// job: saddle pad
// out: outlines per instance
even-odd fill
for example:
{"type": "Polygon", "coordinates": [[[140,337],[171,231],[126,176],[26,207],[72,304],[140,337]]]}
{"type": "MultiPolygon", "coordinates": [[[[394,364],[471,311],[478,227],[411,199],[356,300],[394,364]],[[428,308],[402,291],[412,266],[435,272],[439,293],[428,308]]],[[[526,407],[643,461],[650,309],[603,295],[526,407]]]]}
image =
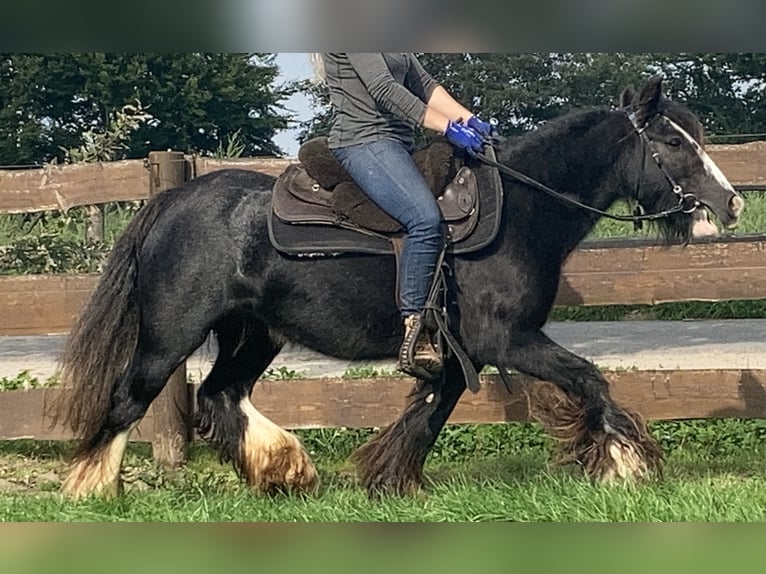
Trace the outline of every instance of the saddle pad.
{"type": "MultiPolygon", "coordinates": [[[[312,223],[287,223],[281,220],[270,210],[268,217],[268,225],[270,240],[277,250],[288,255],[303,256],[335,256],[346,253],[383,254],[393,254],[394,250],[389,236],[367,230],[345,221],[331,221],[312,223]]],[[[478,219],[472,233],[461,240],[452,244],[449,251],[455,254],[470,253],[481,249],[490,243],[496,236],[501,223],[503,199],[502,185],[498,170],[471,158],[467,163],[476,177],[479,193],[478,219]]],[[[494,150],[488,146],[485,150],[485,155],[491,159],[495,159],[494,150]]]]}

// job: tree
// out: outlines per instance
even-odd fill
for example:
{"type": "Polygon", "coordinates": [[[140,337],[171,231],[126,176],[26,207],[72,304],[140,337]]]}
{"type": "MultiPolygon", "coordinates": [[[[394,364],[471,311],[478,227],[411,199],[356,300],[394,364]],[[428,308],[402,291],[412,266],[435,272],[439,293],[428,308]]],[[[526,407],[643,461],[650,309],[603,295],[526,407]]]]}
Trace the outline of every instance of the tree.
{"type": "MultiPolygon", "coordinates": [[[[520,134],[577,107],[617,105],[620,92],[627,86],[637,87],[652,74],[661,73],[666,77],[666,90],[669,95],[683,100],[701,118],[709,138],[714,141],[723,134],[751,133],[762,134],[766,129],[766,55],[759,54],[559,53],[491,54],[469,53],[421,54],[419,58],[426,69],[460,101],[482,116],[498,118],[504,135],[520,134]]],[[[329,125],[329,100],[314,88],[308,88],[321,110],[314,119],[304,124],[303,140],[326,132],[329,125]]]]}
{"type": "Polygon", "coordinates": [[[682,53],[678,54],[657,54],[658,64],[667,79],[668,90],[671,95],[683,100],[698,114],[706,129],[709,140],[733,143],[747,138],[730,137],[740,134],[760,134],[761,139],[766,128],[766,111],[764,107],[764,87],[766,79],[766,54],[752,54],[682,53]]]}
{"type": "Polygon", "coordinates": [[[309,97],[312,104],[312,109],[318,110],[313,117],[299,124],[299,130],[297,138],[300,144],[313,138],[321,136],[326,136],[329,132],[331,126],[332,114],[330,99],[328,91],[324,84],[318,84],[310,80],[306,80],[299,84],[298,89],[309,97]]]}
{"type": "Polygon", "coordinates": [[[136,130],[127,145],[125,157],[145,157],[149,151],[168,148],[188,152],[211,153],[238,132],[246,155],[282,155],[272,140],[276,132],[287,127],[290,117],[281,104],[296,88],[291,85],[275,85],[278,70],[272,54],[219,54],[199,53],[165,54],[84,53],[43,55],[25,54],[0,54],[0,83],[4,86],[0,98],[0,164],[34,164],[62,157],[62,148],[74,148],[81,144],[81,133],[96,127],[106,127],[111,114],[138,99],[154,119],[136,130]]]}

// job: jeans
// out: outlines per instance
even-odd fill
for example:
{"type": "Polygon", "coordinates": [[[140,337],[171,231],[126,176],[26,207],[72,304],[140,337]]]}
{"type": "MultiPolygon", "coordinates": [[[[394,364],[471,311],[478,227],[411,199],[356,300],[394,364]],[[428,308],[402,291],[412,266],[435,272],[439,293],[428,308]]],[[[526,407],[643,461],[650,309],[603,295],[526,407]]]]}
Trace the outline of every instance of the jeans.
{"type": "Polygon", "coordinates": [[[398,221],[406,230],[407,234],[400,262],[400,289],[401,312],[403,316],[422,312],[426,302],[438,257],[443,245],[443,235],[441,214],[433,194],[406,148],[399,142],[393,139],[383,139],[376,141],[333,149],[333,154],[365,194],[387,214],[398,221]]]}

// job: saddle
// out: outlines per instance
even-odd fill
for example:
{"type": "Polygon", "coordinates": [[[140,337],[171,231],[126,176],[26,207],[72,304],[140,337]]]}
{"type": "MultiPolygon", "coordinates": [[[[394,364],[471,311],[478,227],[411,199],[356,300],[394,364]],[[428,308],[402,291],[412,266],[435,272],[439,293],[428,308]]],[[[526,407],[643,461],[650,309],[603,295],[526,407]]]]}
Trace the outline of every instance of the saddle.
{"type": "MultiPolygon", "coordinates": [[[[367,197],[340,165],[328,147],[326,138],[320,137],[305,142],[298,153],[299,163],[291,164],[278,178],[273,188],[272,207],[268,220],[270,240],[276,249],[286,254],[302,256],[336,255],[345,253],[398,254],[406,234],[401,225],[383,211],[367,197]]],[[[493,240],[499,227],[502,203],[502,191],[498,171],[479,162],[456,154],[452,145],[441,137],[413,154],[413,158],[435,196],[445,224],[448,249],[453,253],[464,253],[479,250],[493,240]]],[[[488,146],[484,153],[494,159],[493,149],[488,146]]]]}

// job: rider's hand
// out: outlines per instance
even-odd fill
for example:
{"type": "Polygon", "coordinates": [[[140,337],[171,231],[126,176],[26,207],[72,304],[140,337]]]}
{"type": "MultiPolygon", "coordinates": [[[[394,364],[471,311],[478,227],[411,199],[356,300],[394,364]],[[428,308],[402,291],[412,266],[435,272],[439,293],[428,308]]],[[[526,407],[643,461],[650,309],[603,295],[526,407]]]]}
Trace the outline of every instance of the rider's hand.
{"type": "Polygon", "coordinates": [[[496,134],[496,127],[490,123],[482,120],[477,116],[473,115],[467,121],[466,125],[471,128],[485,138],[489,138],[496,134]]]}
{"type": "Polygon", "coordinates": [[[483,139],[476,131],[468,126],[454,121],[450,121],[444,135],[450,143],[459,148],[464,149],[470,152],[479,152],[483,151],[483,139]]]}

